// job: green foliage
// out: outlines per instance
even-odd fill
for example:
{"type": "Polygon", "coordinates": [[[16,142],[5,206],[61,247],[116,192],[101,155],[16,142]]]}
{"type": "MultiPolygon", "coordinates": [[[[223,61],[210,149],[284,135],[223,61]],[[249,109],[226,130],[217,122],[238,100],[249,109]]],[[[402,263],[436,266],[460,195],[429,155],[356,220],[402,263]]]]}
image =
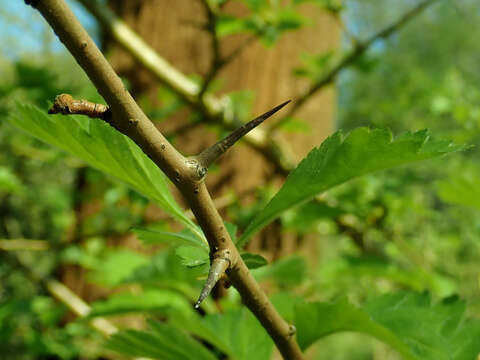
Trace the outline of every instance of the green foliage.
{"type": "Polygon", "coordinates": [[[305,259],[296,255],[286,257],[259,269],[255,270],[253,273],[256,279],[260,281],[270,279],[274,280],[279,286],[293,286],[302,283],[306,276],[306,266],[305,259]]]}
{"type": "Polygon", "coordinates": [[[448,180],[444,180],[437,183],[437,189],[439,197],[444,201],[449,203],[467,206],[475,209],[480,210],[480,189],[478,186],[478,171],[470,172],[467,170],[448,180]]]}
{"type": "MultiPolygon", "coordinates": [[[[199,229],[186,217],[170,195],[165,177],[133,143],[102,122],[74,117],[48,116],[34,107],[14,104],[14,100],[42,107],[61,91],[94,101],[102,101],[95,88],[82,85],[85,80],[75,65],[52,54],[37,54],[29,60],[15,63],[2,59],[0,93],[0,238],[46,239],[51,249],[41,252],[0,252],[0,347],[7,359],[78,358],[94,359],[103,356],[100,335],[93,332],[85,320],[72,321],[64,308],[46,294],[39,280],[50,276],[78,274],[73,285],[93,302],[89,319],[114,316],[120,328],[141,322],[146,315],[161,320],[140,331],[121,330],[109,343],[110,348],[124,355],[166,359],[269,359],[274,344],[256,319],[245,309],[237,292],[230,288],[220,300],[207,299],[198,313],[193,308],[208,269],[209,249],[199,229]],[[156,203],[187,229],[157,221],[155,208],[149,201],[156,203]],[[59,151],[40,142],[27,134],[67,152],[59,151]],[[104,173],[122,181],[114,183],[104,173]],[[127,235],[132,227],[137,239],[127,235]]],[[[478,185],[478,147],[458,155],[348,181],[361,175],[458,150],[444,142],[432,141],[424,131],[408,133],[392,141],[389,131],[358,129],[346,136],[336,133],[306,157],[267,206],[275,184],[261,184],[248,205],[237,194],[225,214],[245,234],[239,239],[235,225],[225,224],[233,240],[240,248],[250,236],[277,216],[278,234],[287,232],[301,252],[269,261],[255,253],[241,253],[257,281],[267,283],[268,294],[278,311],[297,327],[297,338],[315,359],[363,359],[376,357],[382,345],[369,342],[369,336],[382,342],[408,359],[474,359],[479,352],[479,322],[464,316],[465,304],[454,297],[432,304],[426,290],[436,299],[458,293],[468,304],[467,314],[479,319],[478,276],[480,222],[478,185]],[[346,331],[354,334],[331,336],[346,331]]],[[[457,143],[478,144],[480,138],[478,74],[476,70],[478,41],[467,34],[478,30],[478,1],[467,0],[456,6],[442,1],[390,38],[380,40],[337,79],[339,98],[339,123],[347,130],[363,125],[392,128],[395,133],[427,127],[457,143]]],[[[392,1],[295,0],[288,4],[279,1],[245,0],[245,16],[235,17],[223,12],[225,0],[210,0],[216,14],[216,30],[220,36],[240,35],[256,38],[271,46],[284,34],[311,23],[297,11],[305,3],[318,4],[344,23],[350,34],[344,37],[344,45],[352,36],[363,40],[405,11],[411,4],[392,1]]],[[[343,48],[303,56],[292,73],[314,82],[329,71],[334,58],[343,48]]],[[[155,120],[162,120],[183,110],[185,102],[169,90],[158,93],[159,105],[141,97],[140,106],[155,120]]],[[[224,96],[229,119],[249,120],[255,94],[246,88],[224,96]]],[[[289,118],[278,131],[309,133],[303,119],[289,118]]],[[[191,116],[194,125],[204,120],[195,110],[191,116]]],[[[217,91],[223,80],[217,78],[208,90],[217,91]]],[[[261,251],[270,246],[269,237],[261,238],[261,251]]],[[[227,131],[216,129],[220,138],[227,131]]]]}
{"type": "Polygon", "coordinates": [[[170,193],[166,177],[158,168],[130,139],[118,132],[102,121],[85,119],[81,117],[72,117],[66,118],[60,115],[48,116],[35,107],[18,105],[17,110],[10,119],[11,123],[39,139],[77,156],[91,165],[106,173],[110,174],[123,181],[144,195],[154,200],[167,212],[194,231],[199,238],[204,239],[203,235],[196,225],[186,217],[170,193]]]}
{"type": "Polygon", "coordinates": [[[113,335],[107,344],[107,347],[118,352],[131,356],[145,357],[162,360],[181,360],[191,358],[192,354],[195,354],[195,358],[203,360],[215,360],[215,356],[199,343],[191,338],[175,327],[167,324],[157,323],[150,322],[152,330],[148,332],[129,330],[113,335]]]}
{"type": "Polygon", "coordinates": [[[163,311],[167,308],[172,308],[185,312],[190,311],[191,306],[185,298],[184,296],[174,291],[163,289],[150,289],[140,293],[130,294],[121,293],[110,296],[106,301],[98,301],[92,304],[92,310],[89,314],[89,317],[124,314],[126,313],[139,312],[146,312],[153,313],[163,311]]]}
{"type": "Polygon", "coordinates": [[[455,298],[448,298],[438,304],[432,304],[428,294],[400,293],[386,295],[371,300],[361,307],[354,306],[344,298],[333,303],[306,303],[297,305],[295,311],[295,323],[297,330],[299,344],[304,349],[322,337],[339,332],[350,331],[361,332],[372,336],[388,344],[407,359],[474,359],[480,351],[480,344],[476,340],[480,334],[480,322],[463,318],[465,307],[464,303],[455,298]]]}
{"type": "Polygon", "coordinates": [[[252,235],[274,219],[287,209],[311,199],[316,195],[353,178],[372,172],[438,156],[451,152],[460,150],[464,147],[453,146],[448,142],[431,140],[426,130],[404,134],[393,140],[389,130],[360,128],[353,131],[344,138],[341,132],[337,132],[326,140],[320,147],[313,150],[308,155],[289,176],[283,186],[279,191],[248,227],[239,241],[239,246],[244,245],[252,235]]]}
{"type": "Polygon", "coordinates": [[[146,229],[134,228],[133,231],[141,241],[142,240],[145,244],[152,245],[163,243],[183,245],[193,245],[202,248],[207,251],[209,250],[208,245],[204,242],[199,240],[191,231],[185,230],[178,232],[172,232],[160,231],[152,229],[146,229]]]}
{"type": "Polygon", "coordinates": [[[263,257],[261,255],[248,253],[241,253],[241,256],[243,260],[249,269],[254,269],[262,267],[268,264],[268,261],[263,257]]]}
{"type": "Polygon", "coordinates": [[[202,318],[195,314],[187,315],[176,312],[171,312],[171,321],[178,326],[213,345],[233,359],[238,360],[248,360],[246,359],[260,360],[269,358],[273,347],[273,343],[266,332],[259,323],[247,309],[243,308],[227,311],[222,314],[216,314],[208,315],[202,318]]]}
{"type": "Polygon", "coordinates": [[[185,331],[213,345],[221,352],[236,360],[261,360],[269,358],[273,345],[267,334],[255,318],[245,309],[239,309],[221,314],[208,315],[203,318],[194,313],[189,313],[174,311],[168,311],[172,324],[164,324],[156,322],[150,322],[151,332],[143,332],[127,330],[113,336],[107,346],[115,351],[132,356],[146,356],[156,359],[189,359],[194,353],[196,358],[216,358],[196,341],[184,333],[185,331]]]}
{"type": "Polygon", "coordinates": [[[216,31],[220,37],[242,33],[252,33],[261,39],[267,45],[273,45],[284,32],[295,30],[303,26],[308,21],[296,11],[295,6],[282,6],[265,1],[251,1],[249,0],[245,2],[251,12],[248,16],[240,17],[236,17],[226,14],[220,14],[216,19],[216,31]]]}

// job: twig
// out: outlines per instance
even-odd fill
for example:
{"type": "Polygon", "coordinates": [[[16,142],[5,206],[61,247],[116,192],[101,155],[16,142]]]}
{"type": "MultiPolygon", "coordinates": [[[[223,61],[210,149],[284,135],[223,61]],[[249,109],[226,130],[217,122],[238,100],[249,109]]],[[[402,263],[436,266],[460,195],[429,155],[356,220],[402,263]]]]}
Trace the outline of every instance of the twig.
{"type": "Polygon", "coordinates": [[[196,157],[197,160],[202,167],[206,169],[222,155],[241,138],[264,121],[282,108],[292,100],[288,100],[245,124],[234,131],[226,137],[213,145],[206,149],[198,155],[196,157]]]}
{"type": "MultiPolygon", "coordinates": [[[[91,307],[63,284],[55,280],[49,279],[51,280],[46,280],[46,287],[51,294],[58,300],[67,306],[76,316],[85,317],[91,312],[91,307]]],[[[113,324],[106,319],[101,317],[96,317],[89,322],[93,327],[105,336],[110,336],[119,331],[113,324]]]]}
{"type": "Polygon", "coordinates": [[[220,43],[216,29],[216,15],[207,0],[200,0],[205,12],[207,19],[206,29],[210,35],[211,49],[211,54],[212,58],[210,63],[210,67],[208,72],[204,79],[198,95],[199,98],[201,99],[207,90],[212,80],[214,79],[220,68],[222,63],[220,51],[220,43]]]}
{"type": "Polygon", "coordinates": [[[9,251],[43,251],[49,249],[49,244],[47,241],[43,240],[19,239],[0,239],[0,250],[9,251]]]}
{"type": "Polygon", "coordinates": [[[418,15],[436,0],[425,0],[420,3],[407,12],[393,23],[379,31],[363,42],[359,41],[354,45],[353,49],[347,52],[338,58],[335,63],[301,95],[296,99],[293,105],[285,116],[274,124],[270,129],[271,132],[277,129],[296,113],[303,105],[309,99],[321,89],[332,82],[341,71],[352,64],[366,52],[370,48],[373,43],[382,38],[387,38],[418,15]]]}
{"type": "Polygon", "coordinates": [[[213,9],[207,0],[200,0],[200,2],[204,8],[207,19],[206,29],[210,35],[211,47],[211,52],[212,56],[209,69],[203,80],[201,88],[198,96],[201,102],[203,96],[211,83],[215,78],[219,72],[244,50],[249,45],[256,40],[257,36],[253,35],[248,37],[237,47],[229,54],[225,56],[221,56],[220,45],[220,41],[216,27],[216,21],[217,15],[215,9],[213,9]]]}
{"type": "Polygon", "coordinates": [[[199,177],[198,170],[170,144],[140,109],[100,51],[63,0],[44,0],[33,3],[87,74],[109,106],[112,114],[108,122],[119,131],[134,140],[137,144],[175,184],[185,198],[204,233],[208,241],[212,258],[222,256],[230,263],[226,272],[232,285],[237,289],[246,305],[254,314],[272,338],[284,359],[302,359],[302,353],[291,332],[289,324],[281,317],[250,273],[232,240],[207,190],[203,177],[199,177]]]}
{"type": "Polygon", "coordinates": [[[85,115],[91,118],[109,119],[111,113],[108,107],[102,104],[97,104],[83,99],[79,100],[75,100],[71,95],[67,94],[61,94],[56,96],[54,102],[52,106],[48,111],[49,114],[55,114],[60,113],[66,115],[74,114],[85,115]]]}

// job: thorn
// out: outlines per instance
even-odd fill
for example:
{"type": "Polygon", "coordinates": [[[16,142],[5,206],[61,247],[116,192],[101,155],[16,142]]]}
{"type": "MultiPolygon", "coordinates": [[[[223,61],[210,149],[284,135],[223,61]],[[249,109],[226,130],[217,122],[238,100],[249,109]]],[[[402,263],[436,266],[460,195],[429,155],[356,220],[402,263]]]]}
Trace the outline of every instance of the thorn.
{"type": "Polygon", "coordinates": [[[194,306],[195,309],[198,309],[203,301],[210,293],[213,288],[218,281],[223,275],[230,265],[229,253],[228,249],[219,255],[214,258],[210,267],[208,277],[206,282],[203,288],[197,301],[194,306]]]}
{"type": "Polygon", "coordinates": [[[242,137],[250,131],[259,125],[268,118],[274,114],[286,105],[292,101],[288,100],[261,115],[238,128],[226,137],[203,151],[196,157],[199,163],[202,167],[207,168],[222,155],[233,145],[242,137]]]}

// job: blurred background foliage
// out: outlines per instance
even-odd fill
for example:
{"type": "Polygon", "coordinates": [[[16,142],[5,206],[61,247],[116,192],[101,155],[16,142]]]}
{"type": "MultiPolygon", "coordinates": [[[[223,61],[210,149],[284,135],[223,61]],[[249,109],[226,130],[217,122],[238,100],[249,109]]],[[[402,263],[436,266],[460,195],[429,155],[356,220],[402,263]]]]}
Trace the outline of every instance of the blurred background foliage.
{"type": "MultiPolygon", "coordinates": [[[[132,235],[131,228],[146,227],[167,231],[176,230],[147,199],[71,156],[46,145],[12,127],[5,121],[17,102],[34,104],[45,111],[56,94],[66,92],[94,101],[102,100],[70,56],[65,54],[37,14],[23,6],[10,3],[0,11],[1,41],[6,51],[0,55],[0,282],[0,347],[3,359],[96,359],[113,356],[102,348],[103,338],[89,328],[88,319],[76,319],[67,308],[50,296],[45,281],[55,277],[76,292],[87,294],[84,300],[92,305],[92,316],[111,316],[115,324],[144,329],[147,318],[181,320],[193,313],[191,306],[200,289],[204,269],[183,267],[174,251],[167,246],[143,244],[132,235]],[[12,240],[24,240],[14,251],[9,245],[12,240]],[[34,249],[32,240],[44,241],[41,249],[34,249]]],[[[346,294],[352,303],[361,303],[370,297],[398,290],[428,291],[435,300],[457,294],[466,302],[468,315],[480,318],[480,229],[479,146],[462,153],[361,178],[322,195],[322,202],[312,202],[286,213],[281,219],[282,231],[317,238],[315,258],[294,254],[254,270],[254,274],[266,287],[277,307],[290,319],[293,304],[300,298],[329,301],[346,294]]],[[[441,0],[388,39],[380,40],[335,80],[338,97],[336,123],[338,128],[349,130],[361,125],[392,128],[394,134],[430,127],[437,136],[472,145],[480,144],[479,42],[475,34],[480,33],[480,4],[473,0],[458,2],[441,0]]],[[[356,41],[387,25],[415,3],[411,1],[346,0],[319,2],[344,23],[342,49],[348,49],[356,41]]],[[[347,333],[325,338],[318,344],[321,351],[309,350],[312,359],[389,359],[394,356],[386,346],[363,335],[347,333]]],[[[240,31],[254,32],[270,47],[285,30],[293,31],[303,23],[291,8],[272,20],[278,27],[262,27],[264,19],[273,16],[263,1],[248,1],[254,12],[249,21],[222,20],[222,35],[240,31]]],[[[228,221],[243,228],[258,208],[272,193],[272,183],[256,190],[259,203],[251,207],[241,206],[234,193],[227,209],[228,221]]],[[[158,94],[169,107],[157,109],[145,98],[141,99],[143,106],[161,119],[181,108],[181,101],[165,89],[158,94]]],[[[233,289],[218,301],[208,300],[203,311],[211,316],[220,310],[238,312],[239,298],[233,289]]],[[[88,29],[100,40],[100,32],[93,18],[74,2],[70,1],[88,29]]],[[[326,53],[319,58],[297,74],[315,77],[315,67],[324,66],[330,55],[326,53]]],[[[248,100],[234,103],[248,114],[248,100]]]]}

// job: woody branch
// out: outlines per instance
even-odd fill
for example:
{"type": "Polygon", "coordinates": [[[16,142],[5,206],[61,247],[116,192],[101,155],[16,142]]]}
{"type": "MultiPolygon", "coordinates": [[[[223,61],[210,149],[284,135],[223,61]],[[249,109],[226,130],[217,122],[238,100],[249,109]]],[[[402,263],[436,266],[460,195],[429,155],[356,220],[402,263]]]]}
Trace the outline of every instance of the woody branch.
{"type": "Polygon", "coordinates": [[[33,1],[25,1],[38,9],[60,39],[83,69],[108,104],[111,114],[105,121],[116,129],[132,139],[175,184],[186,200],[208,240],[212,258],[221,257],[228,260],[227,274],[231,283],[240,293],[245,304],[254,314],[272,338],[284,358],[289,359],[302,359],[302,354],[288,324],[278,313],[252,276],[239,254],[229,235],[205,185],[203,172],[199,171],[198,161],[184,157],[171,145],[146,116],[133,99],[120,79],[85,30],[80,24],[63,0],[51,0],[33,1]]]}

